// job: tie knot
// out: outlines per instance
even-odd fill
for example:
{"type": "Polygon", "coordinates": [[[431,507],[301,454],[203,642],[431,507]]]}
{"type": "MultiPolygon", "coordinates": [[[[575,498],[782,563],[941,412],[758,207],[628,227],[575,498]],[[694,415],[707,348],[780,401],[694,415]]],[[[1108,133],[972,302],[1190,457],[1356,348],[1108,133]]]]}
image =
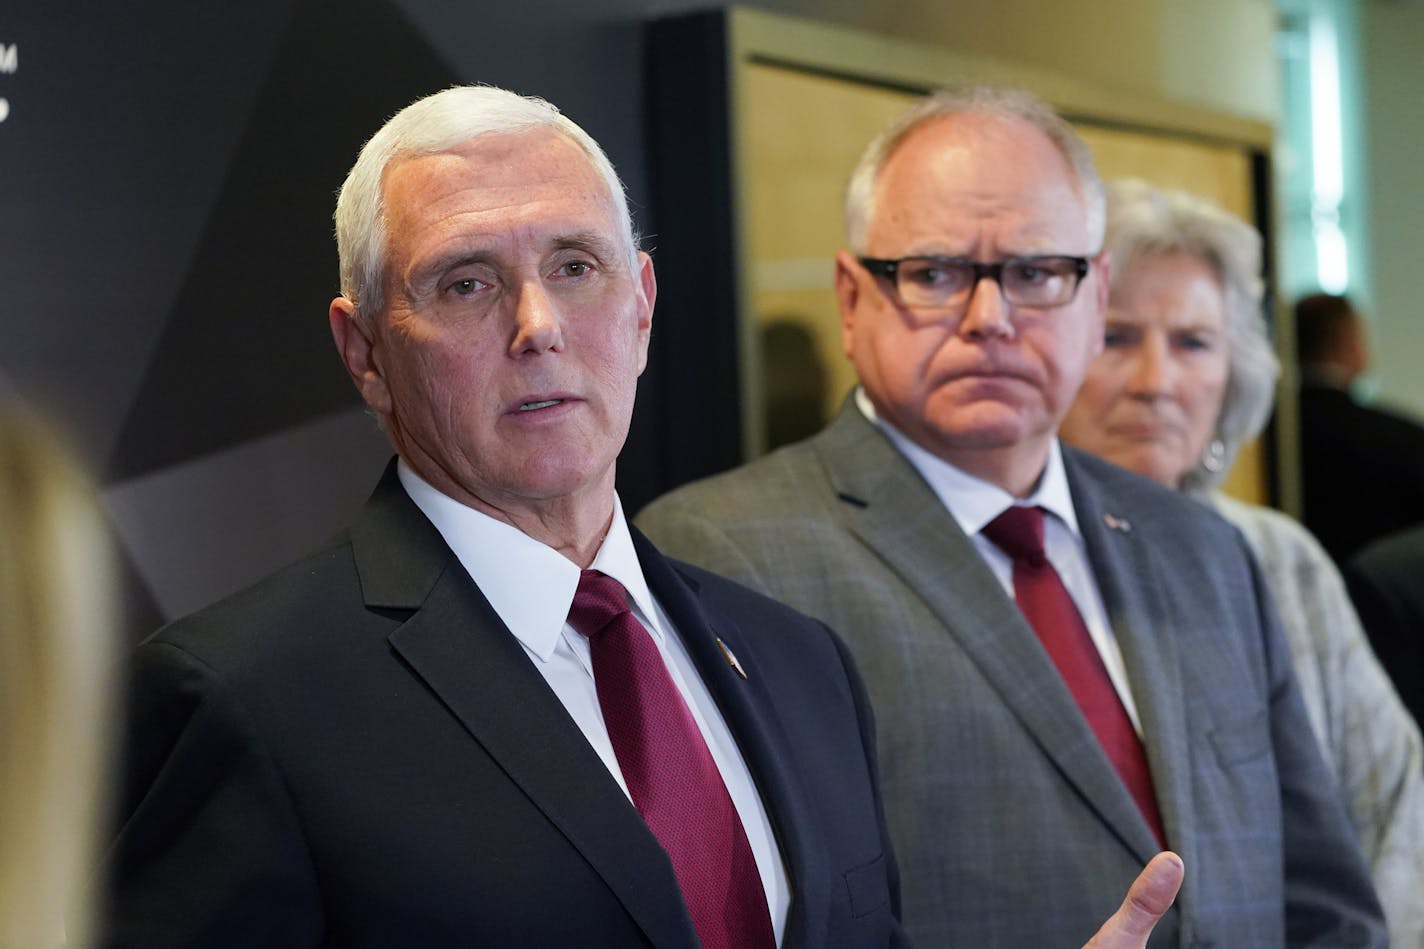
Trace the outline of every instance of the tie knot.
{"type": "Polygon", "coordinates": [[[1036,567],[1041,567],[1047,562],[1044,550],[1044,525],[1042,508],[1036,507],[1011,506],[983,528],[983,534],[1015,561],[1025,561],[1036,567]]]}
{"type": "Polygon", "coordinates": [[[629,612],[626,590],[617,580],[599,571],[587,569],[581,571],[579,582],[569,613],[568,621],[580,634],[591,638],[601,632],[615,617],[629,612]]]}

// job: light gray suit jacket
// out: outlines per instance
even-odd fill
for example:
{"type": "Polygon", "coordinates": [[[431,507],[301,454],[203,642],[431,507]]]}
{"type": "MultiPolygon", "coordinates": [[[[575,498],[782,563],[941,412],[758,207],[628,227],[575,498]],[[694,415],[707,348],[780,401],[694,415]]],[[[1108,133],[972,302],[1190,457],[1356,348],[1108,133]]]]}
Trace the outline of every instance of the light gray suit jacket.
{"type": "MultiPolygon", "coordinates": [[[[1078,946],[1112,912],[1140,868],[1157,850],[1153,836],[1027,623],[936,495],[882,433],[850,403],[823,433],[742,468],[678,490],[646,508],[637,522],[662,549],[753,586],[827,622],[849,641],[877,709],[885,806],[902,871],[903,919],[917,946],[1078,946]]],[[[1342,806],[1317,752],[1282,637],[1256,567],[1237,532],[1201,506],[1097,459],[1065,449],[1067,473],[1087,550],[1133,689],[1169,845],[1183,857],[1188,875],[1176,906],[1158,927],[1151,946],[1384,946],[1384,924],[1342,806]]]]}

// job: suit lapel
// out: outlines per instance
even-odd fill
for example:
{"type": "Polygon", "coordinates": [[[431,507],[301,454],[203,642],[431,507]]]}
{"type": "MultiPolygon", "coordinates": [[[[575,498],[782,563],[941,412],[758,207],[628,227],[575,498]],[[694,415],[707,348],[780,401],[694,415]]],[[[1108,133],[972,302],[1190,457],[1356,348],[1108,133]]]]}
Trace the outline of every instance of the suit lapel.
{"type": "Polygon", "coordinates": [[[369,608],[412,613],[389,637],[393,648],[495,761],[597,871],[656,947],[694,947],[696,939],[667,856],[519,645],[438,534],[401,489],[391,467],[351,534],[363,590],[369,608]]]}
{"type": "Polygon", "coordinates": [[[1033,631],[956,521],[907,460],[850,402],[817,444],[834,489],[845,503],[843,510],[849,529],[873,550],[928,606],[1056,768],[1131,852],[1145,862],[1157,849],[1154,837],[1033,631]]]}
{"type": "MultiPolygon", "coordinates": [[[[1064,448],[1065,463],[1081,531],[1112,629],[1123,656],[1144,735],[1144,746],[1169,844],[1183,858],[1190,875],[1196,865],[1191,825],[1193,779],[1186,714],[1188,703],[1176,640],[1158,617],[1185,615],[1162,601],[1172,587],[1158,549],[1164,538],[1150,536],[1141,518],[1104,495],[1101,484],[1086,472],[1073,450],[1064,448]]],[[[1187,886],[1178,900],[1187,919],[1196,888],[1187,886]]]]}
{"type": "Polygon", "coordinates": [[[757,665],[746,660],[755,654],[754,643],[729,618],[714,614],[702,605],[695,582],[677,571],[636,529],[630,528],[646,581],[675,627],[735,739],[773,825],[791,885],[792,896],[783,945],[816,946],[827,942],[828,895],[831,885],[824,845],[817,828],[808,826],[802,815],[814,813],[810,793],[793,767],[792,747],[766,691],[769,686],[757,665]],[[737,674],[716,640],[720,639],[745,664],[746,680],[737,674]]]}

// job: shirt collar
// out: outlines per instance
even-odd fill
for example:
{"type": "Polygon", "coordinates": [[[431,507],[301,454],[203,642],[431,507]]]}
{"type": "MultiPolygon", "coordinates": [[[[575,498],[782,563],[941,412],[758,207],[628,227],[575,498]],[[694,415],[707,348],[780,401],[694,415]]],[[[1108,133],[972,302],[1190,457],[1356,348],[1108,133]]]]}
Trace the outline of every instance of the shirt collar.
{"type": "Polygon", "coordinates": [[[917,444],[887,420],[878,416],[872,403],[861,387],[855,391],[856,405],[866,418],[878,427],[924,479],[956,520],[966,535],[972,537],[1011,505],[1039,506],[1056,516],[1077,538],[1080,534],[1058,439],[1053,439],[1044,470],[1033,492],[1021,501],[998,486],[967,473],[917,444]]]}
{"type": "MultiPolygon", "coordinates": [[[[412,500],[437,529],[506,626],[540,660],[547,661],[555,649],[566,622],[580,576],[580,568],[557,551],[508,524],[454,500],[429,484],[402,460],[398,464],[398,477],[412,500]]],[[[611,526],[591,566],[621,582],[651,634],[660,637],[652,597],[641,570],[621,502],[615,492],[611,526]]]]}

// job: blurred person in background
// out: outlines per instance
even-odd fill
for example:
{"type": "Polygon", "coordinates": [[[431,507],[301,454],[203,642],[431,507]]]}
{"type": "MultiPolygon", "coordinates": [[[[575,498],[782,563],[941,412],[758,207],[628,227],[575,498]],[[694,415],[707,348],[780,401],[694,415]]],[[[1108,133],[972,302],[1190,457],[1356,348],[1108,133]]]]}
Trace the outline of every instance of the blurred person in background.
{"type": "Polygon", "coordinates": [[[79,948],[90,944],[90,879],[93,873],[97,824],[103,812],[115,603],[108,536],[93,490],[49,426],[27,410],[12,405],[0,409],[0,644],[0,947],[11,949],[79,948]]]}
{"type": "Polygon", "coordinates": [[[1261,315],[1261,239],[1253,227],[1193,195],[1129,180],[1109,184],[1107,239],[1113,262],[1104,351],[1093,363],[1061,430],[1065,440],[1203,501],[1240,529],[1261,564],[1285,629],[1312,726],[1345,798],[1387,916],[1393,946],[1424,946],[1424,789],[1420,735],[1365,638],[1338,571],[1310,533],[1284,514],[1228,497],[1217,491],[1241,445],[1259,434],[1268,418],[1279,368],[1261,315]]]}
{"type": "Polygon", "coordinates": [[[1424,519],[1424,427],[1400,414],[1362,403],[1358,398],[1359,380],[1370,364],[1365,321],[1349,299],[1344,296],[1318,293],[1302,297],[1294,307],[1298,361],[1300,366],[1300,434],[1303,522],[1340,566],[1367,543],[1424,519]]]}
{"type": "Polygon", "coordinates": [[[1424,583],[1424,523],[1388,535],[1365,546],[1342,569],[1349,591],[1374,650],[1393,680],[1402,699],[1417,723],[1424,723],[1424,583]]]}

